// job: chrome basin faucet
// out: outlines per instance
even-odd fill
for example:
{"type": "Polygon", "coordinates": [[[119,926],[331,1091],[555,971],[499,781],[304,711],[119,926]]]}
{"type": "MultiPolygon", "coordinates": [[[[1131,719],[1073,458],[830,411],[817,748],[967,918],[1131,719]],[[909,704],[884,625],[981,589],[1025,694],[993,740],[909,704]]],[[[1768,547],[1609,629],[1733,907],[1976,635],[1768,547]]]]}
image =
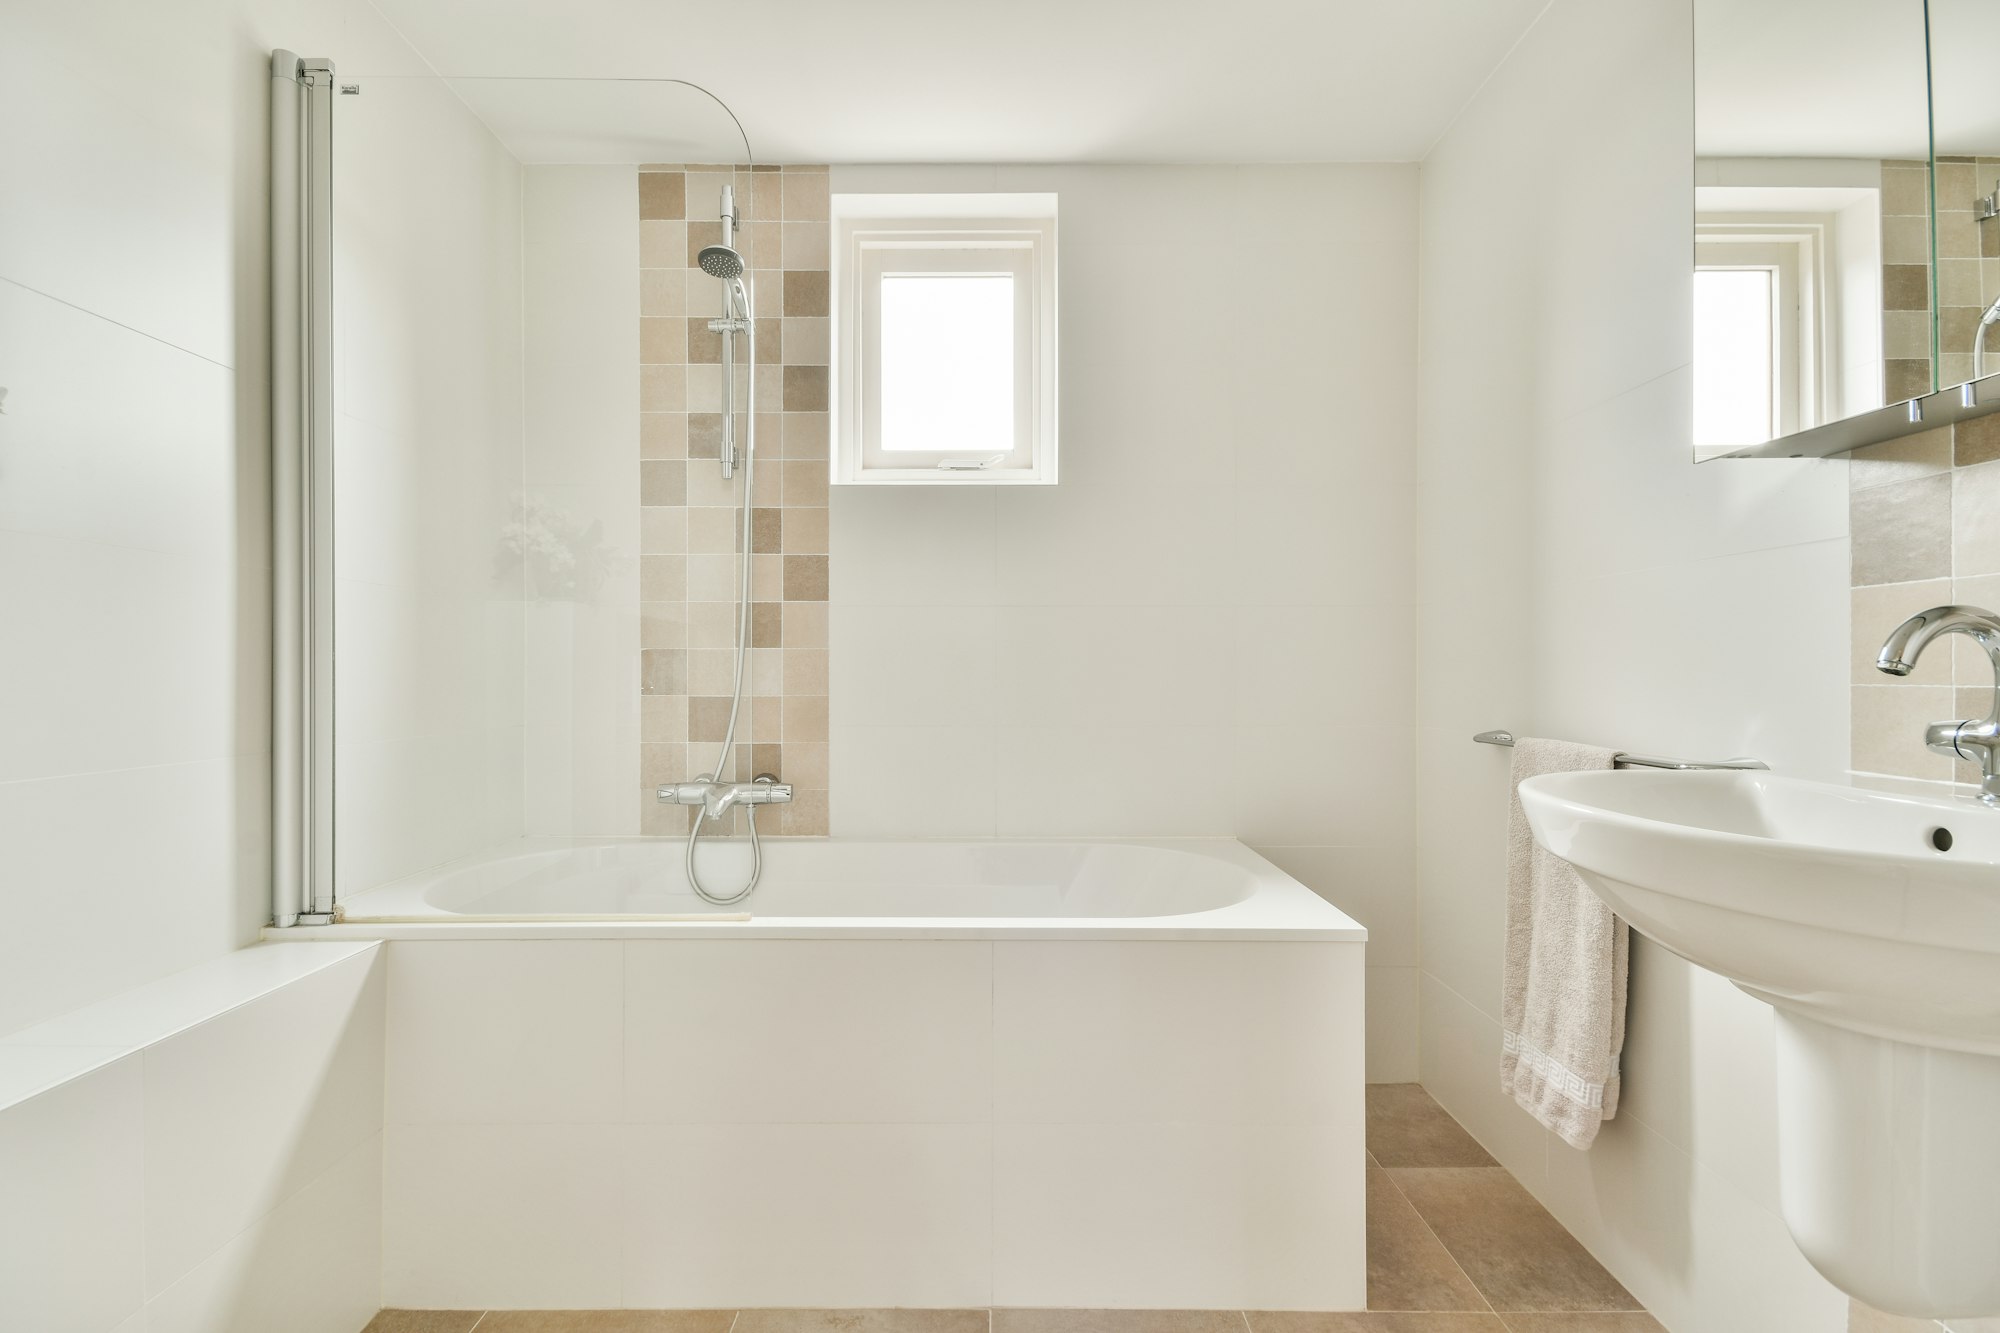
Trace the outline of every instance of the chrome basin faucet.
{"type": "Polygon", "coordinates": [[[1889,675],[1908,676],[1928,644],[1943,635],[1958,633],[1970,636],[1986,651],[1995,673],[1995,699],[1985,719],[1935,722],[1926,728],[1925,741],[1932,751],[1978,763],[1983,774],[1981,800],[1990,805],[2000,805],[2000,617],[1979,607],[1953,605],[1932,608],[1907,619],[1891,633],[1878,655],[1877,669],[1889,675]]]}

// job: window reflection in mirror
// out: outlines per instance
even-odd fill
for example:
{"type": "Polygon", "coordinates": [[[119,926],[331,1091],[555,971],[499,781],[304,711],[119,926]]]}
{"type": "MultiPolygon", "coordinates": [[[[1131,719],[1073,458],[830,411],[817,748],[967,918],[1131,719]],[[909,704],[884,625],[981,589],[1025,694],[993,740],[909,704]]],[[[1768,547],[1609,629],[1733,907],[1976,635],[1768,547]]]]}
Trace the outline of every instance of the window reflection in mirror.
{"type": "Polygon", "coordinates": [[[1996,83],[1995,62],[2000,56],[2000,4],[1992,0],[1930,0],[1932,91],[1936,147],[1936,261],[1939,383],[1948,387],[1979,376],[2000,373],[2000,83],[1996,83]]]}
{"type": "Polygon", "coordinates": [[[1696,456],[1705,457],[1846,418],[1930,390],[1933,384],[1927,68],[1922,0],[1695,0],[1694,416],[1696,456]]]}

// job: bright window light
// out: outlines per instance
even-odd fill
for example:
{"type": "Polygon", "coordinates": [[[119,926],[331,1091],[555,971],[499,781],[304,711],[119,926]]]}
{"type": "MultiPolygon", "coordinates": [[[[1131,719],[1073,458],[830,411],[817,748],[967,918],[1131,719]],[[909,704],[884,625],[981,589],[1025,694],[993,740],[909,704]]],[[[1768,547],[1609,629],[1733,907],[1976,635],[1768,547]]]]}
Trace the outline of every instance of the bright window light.
{"type": "Polygon", "coordinates": [[[1693,307],[1694,341],[1693,375],[1695,443],[1700,448],[1727,449],[1763,443],[1775,435],[1774,272],[1764,268],[1714,269],[1696,271],[1693,307]]]}
{"type": "Polygon", "coordinates": [[[884,451],[1006,453],[1015,449],[1015,280],[1011,274],[884,275],[880,282],[880,446],[884,451]]]}

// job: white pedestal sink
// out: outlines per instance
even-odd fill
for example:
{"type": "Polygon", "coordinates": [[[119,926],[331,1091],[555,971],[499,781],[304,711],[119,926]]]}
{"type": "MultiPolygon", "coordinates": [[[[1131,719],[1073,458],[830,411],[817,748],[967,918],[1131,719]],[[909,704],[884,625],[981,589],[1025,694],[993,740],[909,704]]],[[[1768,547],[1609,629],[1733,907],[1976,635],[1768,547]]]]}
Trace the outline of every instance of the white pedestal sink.
{"type": "Polygon", "coordinates": [[[2000,1313],[2000,811],[1974,803],[1895,796],[1756,773],[1607,771],[1542,776],[1521,784],[1521,800],[1538,843],[1569,862],[1632,928],[1777,1008],[1781,1194],[1784,1217],[1803,1252],[1833,1283],[1881,1310],[1923,1317],[1967,1317],[2000,1313]]]}

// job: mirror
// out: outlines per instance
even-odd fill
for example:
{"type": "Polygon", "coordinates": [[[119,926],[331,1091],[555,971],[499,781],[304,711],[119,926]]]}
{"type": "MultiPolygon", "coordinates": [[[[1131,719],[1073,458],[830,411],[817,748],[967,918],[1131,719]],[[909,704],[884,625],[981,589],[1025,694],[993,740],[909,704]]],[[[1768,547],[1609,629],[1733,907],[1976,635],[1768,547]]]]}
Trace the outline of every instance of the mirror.
{"type": "MultiPolygon", "coordinates": [[[[1695,0],[1694,442],[1697,460],[1839,422],[1934,390],[1944,372],[1971,365],[1968,329],[1961,361],[1939,360],[1930,217],[1930,96],[1923,0],[1695,0]]],[[[1966,138],[1976,137],[1979,115],[2000,129],[1977,80],[1978,47],[1967,38],[1966,138]]],[[[1966,25],[1993,23],[1991,0],[1944,0],[1967,12],[1966,25]]],[[[1967,163],[1958,206],[1969,225],[1973,170],[1967,163]]],[[[2000,153],[2000,134],[1986,146],[2000,153]]]]}
{"type": "Polygon", "coordinates": [[[1935,249],[1939,386],[1948,387],[2000,372],[2000,96],[1996,96],[1993,56],[2000,51],[2000,5],[1990,0],[1930,0],[1933,128],[1936,154],[1935,249]]]}

